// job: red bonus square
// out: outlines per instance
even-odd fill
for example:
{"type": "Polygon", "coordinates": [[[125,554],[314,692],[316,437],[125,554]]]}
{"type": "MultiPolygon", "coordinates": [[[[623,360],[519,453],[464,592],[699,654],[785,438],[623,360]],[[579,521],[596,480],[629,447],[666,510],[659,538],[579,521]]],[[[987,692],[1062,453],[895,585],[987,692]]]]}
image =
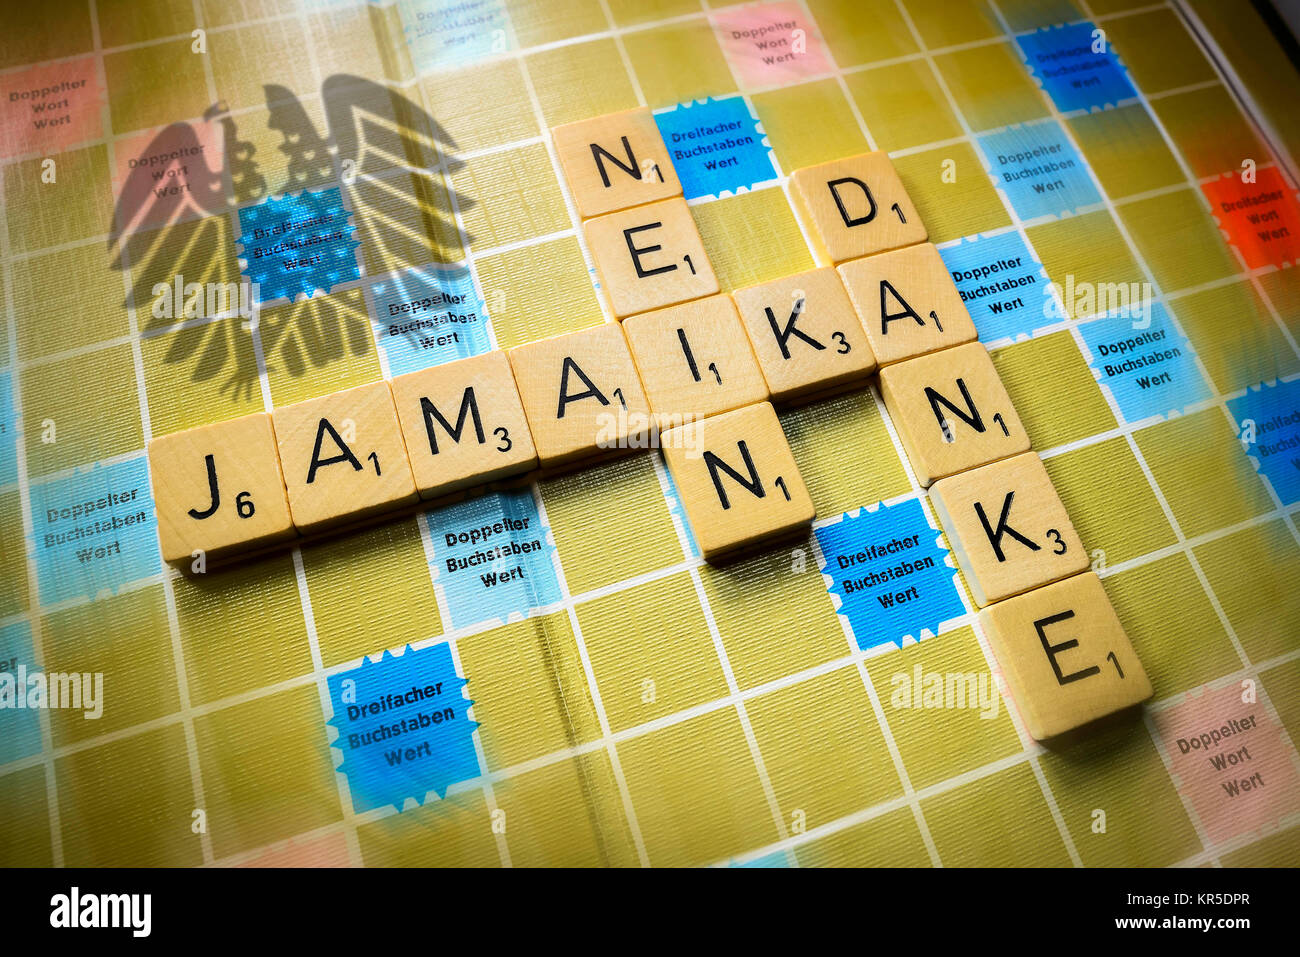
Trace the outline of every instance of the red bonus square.
{"type": "Polygon", "coordinates": [[[1249,269],[1296,262],[1300,254],[1300,203],[1276,166],[1257,170],[1256,182],[1243,182],[1239,173],[1232,173],[1202,186],[1220,226],[1227,234],[1229,243],[1240,251],[1249,269]]]}

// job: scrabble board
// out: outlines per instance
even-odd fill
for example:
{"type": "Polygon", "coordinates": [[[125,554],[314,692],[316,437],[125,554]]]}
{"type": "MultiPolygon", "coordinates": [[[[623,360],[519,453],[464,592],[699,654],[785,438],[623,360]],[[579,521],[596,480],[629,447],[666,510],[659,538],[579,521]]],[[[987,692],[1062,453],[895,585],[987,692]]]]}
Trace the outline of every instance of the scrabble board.
{"type": "Polygon", "coordinates": [[[49,0],[6,12],[0,69],[0,863],[7,865],[357,866],[1294,865],[1300,858],[1300,219],[1294,68],[1251,3],[1208,0],[793,0],[732,5],[692,0],[49,0]],[[638,107],[649,108],[723,294],[828,266],[792,173],[883,149],[937,249],[1155,692],[1138,717],[1049,748],[1030,736],[941,523],[873,376],[828,396],[776,402],[779,421],[818,516],[801,536],[720,564],[705,561],[663,455],[657,448],[522,482],[491,484],[400,516],[198,573],[163,564],[148,441],[616,321],[551,130],[638,107]]]}

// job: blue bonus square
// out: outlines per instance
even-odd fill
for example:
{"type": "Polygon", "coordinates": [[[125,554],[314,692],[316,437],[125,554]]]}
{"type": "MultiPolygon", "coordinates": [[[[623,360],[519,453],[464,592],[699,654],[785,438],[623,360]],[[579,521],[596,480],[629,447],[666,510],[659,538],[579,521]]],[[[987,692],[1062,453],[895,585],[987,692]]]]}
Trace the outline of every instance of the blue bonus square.
{"type": "Polygon", "coordinates": [[[39,753],[41,746],[38,711],[27,708],[29,684],[28,673],[40,673],[40,665],[35,659],[30,628],[27,622],[21,620],[0,629],[0,765],[39,753]]]}
{"type": "Polygon", "coordinates": [[[491,351],[491,338],[486,307],[476,288],[471,270],[465,265],[448,266],[429,265],[404,271],[371,285],[378,342],[388,361],[390,375],[396,376],[491,351]]]}
{"type": "Polygon", "coordinates": [[[873,510],[864,507],[855,514],[845,514],[839,522],[819,528],[815,532],[824,560],[822,574],[829,579],[828,590],[838,603],[838,614],[847,619],[860,649],[892,643],[900,645],[904,637],[922,638],[922,630],[938,635],[941,624],[966,613],[940,532],[932,526],[919,499],[909,499],[893,506],[879,505],[873,510]]]}
{"type": "Polygon", "coordinates": [[[495,492],[426,512],[433,549],[432,567],[435,587],[440,589],[454,629],[496,619],[506,622],[513,615],[526,615],[530,610],[560,602],[561,596],[554,564],[555,549],[549,528],[542,523],[531,490],[525,489],[519,491],[495,492]]]}
{"type": "Polygon", "coordinates": [[[1063,113],[1077,110],[1118,104],[1137,95],[1125,70],[1105,39],[1093,24],[1085,23],[1053,27],[1017,38],[1032,73],[1038,77],[1058,110],[1063,113]]]}
{"type": "Polygon", "coordinates": [[[161,560],[147,462],[143,456],[106,466],[98,465],[31,484],[30,501],[33,534],[30,547],[36,559],[40,599],[46,605],[74,598],[94,597],[102,590],[114,592],[131,582],[161,573],[161,560]]]}
{"type": "Polygon", "coordinates": [[[1090,353],[1090,364],[1099,382],[1110,390],[1126,422],[1133,423],[1152,416],[1182,412],[1187,406],[1210,397],[1211,393],[1196,364],[1196,355],[1189,342],[1173,325],[1162,305],[1153,303],[1148,306],[1148,315],[1135,319],[1123,314],[1081,323],[1078,327],[1090,353]]]}
{"type": "Polygon", "coordinates": [[[328,293],[335,285],[359,279],[360,273],[355,251],[360,244],[354,237],[356,227],[349,222],[350,216],[338,187],[268,198],[262,202],[239,210],[242,272],[250,282],[256,284],[256,300],[260,303],[286,298],[292,301],[300,294],[310,297],[318,290],[328,293]]]}
{"type": "Polygon", "coordinates": [[[656,114],[655,119],[682,185],[685,199],[733,193],[776,178],[770,147],[763,135],[757,131],[758,121],[741,96],[682,104],[670,110],[656,114]]]}
{"type": "Polygon", "coordinates": [[[480,772],[472,735],[479,724],[469,719],[468,710],[473,703],[462,692],[468,682],[457,673],[448,644],[435,644],[417,652],[408,645],[400,656],[385,651],[377,663],[364,658],[361,667],[330,676],[328,683],[334,716],[328,723],[339,730],[332,745],[344,755],[339,769],[347,776],[355,812],[360,813],[380,807],[395,806],[401,811],[408,797],[421,804],[429,790],[444,798],[449,785],[477,777],[480,772]]]}
{"type": "Polygon", "coordinates": [[[793,858],[792,851],[778,851],[742,862],[732,861],[728,865],[734,868],[759,869],[768,869],[791,868],[797,866],[793,858]]]}
{"type": "Polygon", "coordinates": [[[1087,165],[1066,136],[1057,122],[1048,121],[1011,127],[998,133],[980,135],[978,141],[989,165],[996,185],[1005,192],[1019,218],[1023,221],[1075,211],[1081,207],[1102,203],[1102,199],[1091,178],[1087,165]]]}
{"type": "Polygon", "coordinates": [[[1300,501],[1300,379],[1287,383],[1280,382],[1250,389],[1243,395],[1227,402],[1229,410],[1237,422],[1243,442],[1258,471],[1268,479],[1279,499],[1286,506],[1300,501]]]}
{"type": "Polygon", "coordinates": [[[1046,310],[1048,281],[1043,267],[1018,230],[994,236],[966,238],[955,245],[940,249],[941,256],[976,327],[979,339],[987,344],[1006,339],[1014,340],[1029,336],[1036,329],[1060,321],[1048,317],[1046,310]]]}

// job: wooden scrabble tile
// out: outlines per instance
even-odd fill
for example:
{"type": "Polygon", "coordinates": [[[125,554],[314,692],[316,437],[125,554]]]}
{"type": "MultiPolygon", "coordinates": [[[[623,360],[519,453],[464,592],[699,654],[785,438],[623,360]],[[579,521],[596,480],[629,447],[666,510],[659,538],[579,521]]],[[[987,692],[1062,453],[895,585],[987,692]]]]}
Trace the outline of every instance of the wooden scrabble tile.
{"type": "Polygon", "coordinates": [[[833,268],[825,267],[742,289],[732,293],[745,329],[774,401],[783,401],[802,395],[825,391],[851,381],[865,379],[876,367],[876,358],[840,279],[833,268]]]}
{"type": "Polygon", "coordinates": [[[983,344],[975,342],[887,366],[879,372],[883,398],[920,484],[927,487],[935,480],[1029,450],[1029,439],[983,344]]]}
{"type": "Polygon", "coordinates": [[[579,213],[584,219],[682,194],[682,188],[650,109],[639,108],[558,126],[552,130],[556,151],[579,213]]]}
{"type": "Polygon", "coordinates": [[[924,243],[846,263],[837,268],[865,328],[878,362],[882,366],[976,340],[978,334],[936,246],[924,243]]]}
{"type": "Polygon", "coordinates": [[[662,429],[765,400],[769,393],[730,296],[718,295],[628,318],[622,325],[657,424],[662,429]]]}
{"type": "Polygon", "coordinates": [[[361,520],[416,501],[417,494],[389,383],[380,381],[276,409],[273,416],[293,523],[304,535],[361,520]]]}
{"type": "Polygon", "coordinates": [[[1029,452],[936,481],[929,492],[959,564],[979,606],[984,606],[1087,570],[1090,562],[1066,511],[1037,453],[1029,452]]]}
{"type": "Polygon", "coordinates": [[[981,622],[1029,733],[1037,740],[1050,739],[1142,702],[1152,696],[1152,686],[1095,572],[1088,572],[989,606],[980,612],[981,622]]]}
{"type": "Polygon", "coordinates": [[[610,323],[517,347],[507,353],[540,462],[545,469],[620,450],[650,447],[651,411],[620,324],[610,323]]]}
{"type": "Polygon", "coordinates": [[[663,452],[691,526],[696,541],[706,561],[714,561],[760,543],[792,533],[812,522],[816,512],[771,403],[762,402],[668,431],[661,436],[663,452]]]}
{"type": "Polygon", "coordinates": [[[791,193],[823,259],[833,264],[925,241],[928,235],[887,153],[876,151],[797,170],[790,177],[791,193]]]}
{"type": "Polygon", "coordinates": [[[538,459],[506,353],[494,351],[393,378],[392,391],[417,491],[426,500],[528,471],[537,465],[538,459]]]}
{"type": "Polygon", "coordinates": [[[149,442],[148,453],[160,542],[164,561],[182,566],[191,562],[197,549],[209,560],[219,560],[244,550],[250,551],[294,536],[271,417],[263,412],[156,438],[149,442]]]}
{"type": "Polygon", "coordinates": [[[588,221],[583,225],[587,241],[612,310],[619,318],[718,293],[719,286],[688,205],[681,199],[671,199],[606,215],[588,221]]]}

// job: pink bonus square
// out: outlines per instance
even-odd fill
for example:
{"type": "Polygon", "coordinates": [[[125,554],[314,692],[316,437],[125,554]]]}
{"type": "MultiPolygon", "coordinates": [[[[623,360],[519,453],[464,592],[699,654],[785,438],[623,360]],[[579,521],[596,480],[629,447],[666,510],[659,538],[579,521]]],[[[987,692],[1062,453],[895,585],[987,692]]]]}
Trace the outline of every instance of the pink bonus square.
{"type": "Polygon", "coordinates": [[[274,846],[257,855],[242,862],[237,866],[249,868],[349,867],[350,863],[346,839],[340,834],[334,833],[311,839],[293,839],[282,845],[274,846]]]}
{"type": "Polygon", "coordinates": [[[93,56],[65,62],[31,67],[0,75],[0,159],[34,153],[56,152],[74,144],[97,140],[102,136],[102,115],[103,91],[99,83],[93,56]]]}
{"type": "Polygon", "coordinates": [[[1181,703],[1155,714],[1153,720],[1172,762],[1172,770],[1180,792],[1195,810],[1210,840],[1218,844],[1248,832],[1259,832],[1276,826],[1283,818],[1300,811],[1300,779],[1282,728],[1259,701],[1250,701],[1244,683],[1236,682],[1216,690],[1189,692],[1181,703]]]}
{"type": "Polygon", "coordinates": [[[150,226],[222,212],[227,208],[227,195],[223,179],[224,137],[222,128],[218,122],[206,121],[195,123],[181,123],[124,137],[115,143],[114,191],[118,198],[117,228],[126,232],[150,226]]]}
{"type": "Polygon", "coordinates": [[[725,53],[734,68],[743,87],[748,89],[784,84],[831,72],[831,66],[825,55],[821,39],[814,25],[797,3],[781,2],[734,7],[712,14],[712,19],[725,53]]]}

